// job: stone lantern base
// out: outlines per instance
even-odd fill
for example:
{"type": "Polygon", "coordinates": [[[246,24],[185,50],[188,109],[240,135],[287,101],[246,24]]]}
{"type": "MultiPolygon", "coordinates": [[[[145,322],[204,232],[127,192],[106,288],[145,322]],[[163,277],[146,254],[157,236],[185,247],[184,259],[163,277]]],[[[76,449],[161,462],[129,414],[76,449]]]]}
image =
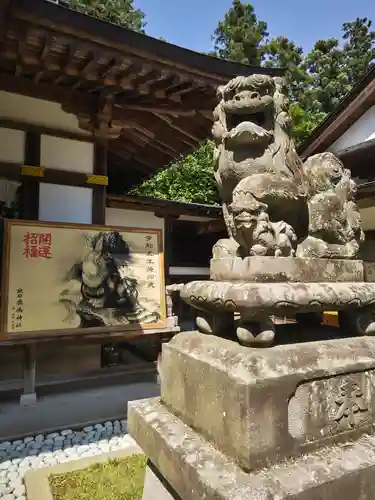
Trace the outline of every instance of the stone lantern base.
{"type": "Polygon", "coordinates": [[[374,432],[375,410],[375,340],[366,337],[277,347],[265,350],[249,349],[227,340],[194,332],[180,333],[168,344],[164,345],[161,366],[161,398],[129,403],[129,431],[148,457],[150,462],[145,485],[144,500],[209,500],[332,499],[369,500],[375,498],[375,438],[374,432]]]}

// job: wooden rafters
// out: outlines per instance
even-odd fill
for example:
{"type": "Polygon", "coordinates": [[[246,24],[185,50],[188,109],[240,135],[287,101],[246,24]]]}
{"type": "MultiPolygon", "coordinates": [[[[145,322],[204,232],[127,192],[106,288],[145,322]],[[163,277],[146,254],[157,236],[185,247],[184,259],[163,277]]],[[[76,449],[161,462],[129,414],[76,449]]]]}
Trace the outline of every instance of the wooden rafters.
{"type": "Polygon", "coordinates": [[[180,133],[185,136],[189,139],[188,143],[186,139],[185,140],[186,143],[192,145],[193,147],[201,140],[197,135],[193,134],[186,130],[181,127],[174,122],[173,118],[167,117],[157,113],[153,114],[169,126],[168,127],[180,133]]]}
{"type": "MultiPolygon", "coordinates": [[[[91,132],[95,139],[110,139],[108,148],[114,150],[116,155],[136,163],[145,172],[150,173],[168,163],[171,159],[194,149],[200,141],[210,136],[212,110],[216,103],[216,86],[239,74],[251,74],[255,70],[245,66],[216,60],[210,57],[188,51],[99,21],[41,0],[9,0],[14,7],[3,31],[4,44],[0,54],[0,89],[60,103],[64,110],[77,116],[82,128],[91,132]]],[[[274,70],[263,70],[274,75],[274,70]]]]}
{"type": "Polygon", "coordinates": [[[59,86],[53,85],[46,83],[36,83],[28,78],[20,77],[18,78],[12,75],[6,73],[0,72],[0,90],[22,94],[27,96],[68,105],[71,105],[77,114],[81,112],[85,112],[90,113],[94,108],[96,101],[94,97],[86,93],[72,90],[59,86]]]}
{"type": "MultiPolygon", "coordinates": [[[[52,36],[50,34],[46,34],[46,36],[44,42],[43,47],[40,53],[39,60],[42,67],[43,68],[47,57],[49,53],[53,40],[52,36]]],[[[42,78],[44,74],[45,70],[41,69],[35,74],[34,81],[36,83],[38,83],[42,78]]]]}
{"type": "MultiPolygon", "coordinates": [[[[60,85],[66,78],[69,74],[69,67],[72,62],[73,59],[78,48],[74,45],[70,45],[67,49],[65,53],[61,62],[61,74],[57,75],[54,81],[54,85],[60,85]]],[[[74,85],[73,88],[75,89],[74,85]]]]}

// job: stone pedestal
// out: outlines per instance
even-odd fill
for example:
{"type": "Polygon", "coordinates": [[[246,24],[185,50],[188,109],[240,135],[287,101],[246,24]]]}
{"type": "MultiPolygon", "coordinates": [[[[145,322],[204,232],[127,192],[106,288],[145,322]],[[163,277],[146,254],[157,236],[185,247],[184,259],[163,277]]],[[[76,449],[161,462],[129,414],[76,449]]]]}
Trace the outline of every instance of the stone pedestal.
{"type": "MultiPolygon", "coordinates": [[[[161,489],[155,499],[180,498],[184,500],[250,499],[259,500],[282,499],[324,500],[342,498],[367,500],[375,498],[375,438],[373,434],[375,417],[375,340],[367,337],[277,347],[266,350],[251,350],[225,339],[190,332],[177,335],[169,344],[164,345],[160,369],[161,398],[129,403],[129,432],[140,445],[158,472],[153,479],[161,489]]],[[[146,483],[145,498],[150,498],[151,491],[146,483]]]]}
{"type": "Polygon", "coordinates": [[[354,335],[375,335],[375,322],[373,316],[375,304],[375,284],[369,267],[359,260],[283,257],[253,256],[244,258],[234,257],[212,258],[210,268],[210,280],[190,282],[180,288],[180,295],[183,300],[200,312],[197,318],[197,328],[201,333],[210,334],[238,341],[243,345],[250,347],[269,347],[274,342],[275,330],[271,317],[274,315],[282,317],[295,317],[298,322],[311,323],[314,317],[320,318],[324,311],[338,311],[341,331],[354,335]],[[239,315],[240,321],[235,323],[234,314],[239,315]]]}

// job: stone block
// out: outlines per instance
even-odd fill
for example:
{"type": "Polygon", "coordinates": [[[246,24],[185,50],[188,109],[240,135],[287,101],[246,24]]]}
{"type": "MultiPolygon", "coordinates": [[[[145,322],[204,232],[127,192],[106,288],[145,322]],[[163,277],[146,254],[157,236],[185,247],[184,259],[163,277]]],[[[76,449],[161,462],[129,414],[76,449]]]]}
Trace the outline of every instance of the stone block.
{"type": "Polygon", "coordinates": [[[262,467],[331,443],[357,438],[361,434],[372,431],[375,414],[375,339],[363,337],[331,341],[281,346],[264,350],[249,349],[227,340],[194,332],[185,332],[177,335],[170,343],[163,345],[163,354],[160,365],[161,395],[162,402],[183,422],[200,433],[219,450],[234,460],[245,470],[262,467]]]}
{"type": "Polygon", "coordinates": [[[364,273],[365,281],[368,282],[375,282],[375,262],[364,262],[364,273]]]}
{"type": "Polygon", "coordinates": [[[149,463],[146,470],[144,488],[142,500],[182,500],[177,494],[161,476],[160,476],[151,463],[149,463]]]}
{"type": "Polygon", "coordinates": [[[217,281],[234,281],[243,280],[251,282],[347,282],[360,282],[364,280],[363,262],[361,260],[327,259],[316,258],[312,259],[288,257],[253,256],[242,259],[238,257],[232,257],[212,259],[210,265],[210,279],[217,281]]]}
{"type": "MultiPolygon", "coordinates": [[[[326,447],[279,464],[247,473],[225,455],[219,451],[200,434],[185,424],[168,410],[158,399],[129,403],[129,429],[132,435],[157,469],[169,486],[168,490],[177,492],[173,499],[194,500],[271,500],[336,500],[340,498],[344,500],[373,500],[375,496],[375,436],[364,435],[354,442],[326,447]]],[[[155,494],[152,498],[156,500],[171,500],[163,491],[160,497],[155,494]]]]}
{"type": "Polygon", "coordinates": [[[36,393],[30,393],[28,394],[22,394],[20,397],[20,406],[25,407],[35,406],[37,403],[37,398],[36,393]]]}
{"type": "Polygon", "coordinates": [[[297,313],[320,312],[327,310],[345,310],[349,308],[360,308],[375,305],[375,283],[369,282],[339,282],[335,283],[323,282],[319,283],[309,282],[287,282],[263,283],[240,281],[194,281],[185,285],[180,294],[182,299],[194,307],[207,312],[218,313],[242,311],[247,311],[254,315],[274,314],[280,316],[286,316],[297,313]]]}

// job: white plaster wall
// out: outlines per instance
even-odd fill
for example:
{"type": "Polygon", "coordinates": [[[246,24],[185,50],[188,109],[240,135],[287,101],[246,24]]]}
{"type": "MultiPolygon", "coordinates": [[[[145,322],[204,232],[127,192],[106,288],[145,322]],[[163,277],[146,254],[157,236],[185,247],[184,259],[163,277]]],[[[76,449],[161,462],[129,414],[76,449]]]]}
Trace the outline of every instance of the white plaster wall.
{"type": "Polygon", "coordinates": [[[81,172],[89,174],[93,172],[94,158],[94,147],[93,143],[79,141],[44,135],[42,135],[41,140],[41,166],[62,170],[81,172]]]}
{"type": "Polygon", "coordinates": [[[360,213],[362,224],[362,226],[365,231],[368,230],[375,230],[375,207],[370,207],[366,208],[360,209],[360,213]]]}
{"type": "Polygon", "coordinates": [[[373,106],[368,110],[347,130],[342,135],[339,139],[338,139],[330,146],[329,151],[333,152],[335,153],[339,151],[355,145],[375,138],[375,106],[373,106]]]}
{"type": "Polygon", "coordinates": [[[93,194],[91,188],[77,187],[44,183],[40,183],[39,214],[39,220],[44,221],[62,222],[83,223],[92,224],[92,200],[93,194]]]}
{"type": "MultiPolygon", "coordinates": [[[[75,187],[62,185],[41,183],[39,199],[39,220],[59,222],[65,222],[86,223],[91,224],[92,220],[92,209],[93,197],[92,188],[75,187]]],[[[44,135],[41,136],[41,166],[62,170],[79,172],[88,174],[93,172],[94,158],[94,145],[91,143],[44,135]]]]}
{"type": "MultiPolygon", "coordinates": [[[[5,128],[0,128],[0,161],[9,162],[13,162],[19,164],[24,164],[25,140],[25,133],[22,131],[5,128]]],[[[15,201],[17,189],[20,183],[6,180],[7,179],[0,179],[0,201],[5,202],[8,207],[15,201]]]]}
{"type": "Polygon", "coordinates": [[[25,131],[16,130],[5,128],[0,128],[0,161],[10,162],[14,162],[20,164],[24,164],[25,144],[25,131]]]}
{"type": "Polygon", "coordinates": [[[164,218],[156,217],[153,212],[145,211],[130,210],[111,208],[106,207],[106,225],[110,226],[129,227],[151,228],[156,229],[161,229],[164,236],[164,218]]]}
{"type": "Polygon", "coordinates": [[[64,112],[61,108],[60,104],[46,101],[8,92],[0,91],[0,118],[17,120],[23,122],[54,128],[80,133],[83,135],[89,135],[89,133],[80,129],[78,121],[75,115],[64,112]]]}

